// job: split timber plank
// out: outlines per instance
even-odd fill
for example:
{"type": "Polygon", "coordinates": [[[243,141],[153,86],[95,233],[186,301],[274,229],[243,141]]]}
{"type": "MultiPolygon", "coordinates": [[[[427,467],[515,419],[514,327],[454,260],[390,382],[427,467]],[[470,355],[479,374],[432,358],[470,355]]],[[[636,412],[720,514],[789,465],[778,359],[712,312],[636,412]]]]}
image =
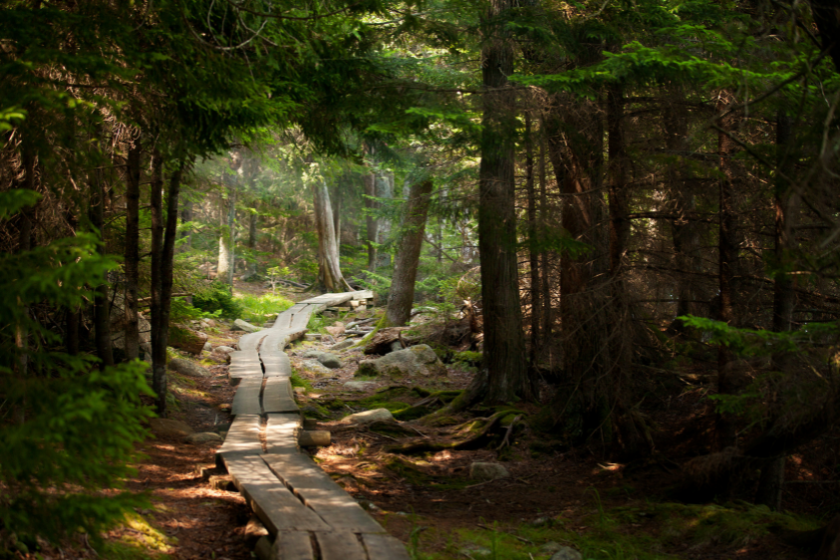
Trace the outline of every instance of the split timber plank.
{"type": "Polygon", "coordinates": [[[308,531],[329,530],[327,526],[316,513],[300,502],[266,466],[259,456],[241,456],[225,461],[235,484],[251,507],[272,535],[288,531],[308,531]]]}
{"type": "Polygon", "coordinates": [[[307,305],[305,309],[303,309],[294,315],[291,321],[290,325],[290,329],[297,330],[302,329],[307,327],[310,318],[315,310],[315,306],[307,305]]]}
{"type": "Polygon", "coordinates": [[[288,329],[294,316],[306,308],[309,304],[298,303],[293,306],[279,315],[272,328],[275,330],[282,329],[288,329]]]}
{"type": "Polygon", "coordinates": [[[321,560],[368,560],[368,557],[363,546],[352,532],[346,531],[336,532],[320,532],[316,533],[316,537],[321,555],[321,560]]]}
{"type": "Polygon", "coordinates": [[[286,353],[277,352],[271,353],[263,354],[263,359],[264,375],[267,377],[274,377],[289,378],[292,373],[291,363],[286,353]]]}
{"type": "Polygon", "coordinates": [[[373,560],[411,560],[410,556],[403,543],[391,535],[383,534],[362,534],[363,543],[367,551],[368,559],[373,560]]]}
{"type": "Polygon", "coordinates": [[[270,454],[299,454],[297,442],[297,431],[300,429],[302,422],[300,413],[269,413],[267,422],[265,436],[268,452],[270,454]]]}
{"type": "Polygon", "coordinates": [[[296,532],[278,532],[272,551],[271,560],[314,560],[315,557],[309,532],[294,531],[296,532]]]}
{"type": "Polygon", "coordinates": [[[263,378],[261,377],[248,377],[243,379],[238,386],[233,401],[231,409],[231,414],[235,416],[244,415],[257,415],[261,414],[261,410],[260,395],[262,387],[263,378]]]}
{"type": "Polygon", "coordinates": [[[309,458],[301,454],[267,454],[262,457],[274,473],[308,506],[315,510],[321,518],[335,530],[365,533],[384,533],[383,528],[352,498],[309,458]]]}
{"type": "Polygon", "coordinates": [[[238,340],[238,345],[241,351],[255,352],[258,348],[260,341],[268,334],[264,331],[257,331],[259,332],[245,334],[238,340]]]}
{"type": "Polygon", "coordinates": [[[221,457],[227,461],[227,458],[242,455],[259,455],[262,451],[262,445],[260,439],[260,425],[261,423],[259,415],[240,415],[235,418],[229,430],[222,446],[217,452],[217,456],[221,457]]]}
{"type": "Polygon", "coordinates": [[[285,377],[272,377],[267,379],[262,402],[263,404],[262,409],[264,413],[276,413],[297,412],[299,409],[292,395],[290,379],[285,377]]]}

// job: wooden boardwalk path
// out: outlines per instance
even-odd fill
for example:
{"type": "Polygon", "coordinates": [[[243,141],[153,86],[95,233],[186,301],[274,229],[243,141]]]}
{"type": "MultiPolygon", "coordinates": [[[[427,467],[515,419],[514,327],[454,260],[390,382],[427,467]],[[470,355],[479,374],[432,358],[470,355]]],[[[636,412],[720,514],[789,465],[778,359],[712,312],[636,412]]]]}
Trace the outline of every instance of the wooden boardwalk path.
{"type": "Polygon", "coordinates": [[[300,452],[297,439],[302,426],[301,414],[295,402],[290,380],[292,371],[288,357],[283,351],[286,345],[304,334],[311,315],[328,307],[349,301],[370,298],[370,292],[348,292],[341,294],[327,294],[303,301],[279,315],[271,328],[242,336],[239,342],[240,350],[231,354],[230,379],[238,387],[232,405],[233,423],[222,446],[217,453],[217,461],[228,470],[236,486],[270,533],[271,539],[258,544],[257,553],[262,560],[410,560],[402,542],[388,534],[365,510],[306,455],[300,452]]]}

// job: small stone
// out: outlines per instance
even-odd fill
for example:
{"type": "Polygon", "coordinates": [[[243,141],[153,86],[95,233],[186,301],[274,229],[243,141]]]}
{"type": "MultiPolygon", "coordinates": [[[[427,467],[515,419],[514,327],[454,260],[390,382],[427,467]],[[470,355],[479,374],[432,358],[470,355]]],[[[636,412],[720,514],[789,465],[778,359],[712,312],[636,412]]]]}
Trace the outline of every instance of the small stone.
{"type": "Polygon", "coordinates": [[[205,342],[203,349],[205,351],[211,352],[213,351],[213,347],[211,343],[209,342],[205,342]]]}
{"type": "Polygon", "coordinates": [[[330,369],[334,369],[341,368],[343,365],[340,359],[334,354],[326,352],[322,352],[317,358],[319,362],[330,369]]]}
{"type": "Polygon", "coordinates": [[[331,346],[330,350],[334,352],[338,351],[342,351],[354,345],[355,341],[352,339],[347,339],[331,346]]]}
{"type": "Polygon", "coordinates": [[[367,381],[348,381],[342,386],[347,390],[357,392],[363,392],[368,390],[375,386],[375,382],[367,381]]]}
{"type": "Polygon", "coordinates": [[[208,377],[212,375],[203,367],[188,360],[179,358],[171,359],[167,366],[169,369],[177,373],[194,377],[208,377]]]}
{"type": "Polygon", "coordinates": [[[394,419],[392,413],[388,410],[384,408],[378,408],[380,409],[375,409],[352,414],[342,419],[341,422],[357,425],[361,425],[368,424],[379,421],[393,421],[394,419]]]}
{"type": "Polygon", "coordinates": [[[552,555],[550,560],[583,560],[581,553],[571,547],[563,546],[556,552],[552,555]]]}
{"type": "Polygon", "coordinates": [[[509,473],[503,465],[497,463],[481,462],[473,462],[470,467],[470,478],[484,480],[493,480],[508,477],[509,473]]]}
{"type": "Polygon", "coordinates": [[[303,361],[303,368],[317,375],[323,376],[327,376],[331,375],[331,370],[326,367],[317,360],[315,359],[303,361]]]}
{"type": "MultiPolygon", "coordinates": [[[[538,517],[529,524],[534,527],[542,527],[551,524],[551,519],[546,517],[538,517]]],[[[552,553],[555,551],[551,551],[552,553]]],[[[550,544],[552,543],[547,543],[550,544]]]]}
{"type": "Polygon", "coordinates": [[[492,555],[492,551],[486,548],[481,547],[473,545],[469,545],[459,550],[460,554],[469,558],[480,558],[489,557],[492,555]]]}
{"type": "Polygon", "coordinates": [[[235,351],[235,349],[231,347],[227,346],[218,346],[213,350],[215,354],[216,353],[225,354],[229,354],[235,351]]]}
{"type": "MultiPolygon", "coordinates": [[[[539,548],[539,553],[543,555],[552,555],[564,548],[564,546],[554,541],[550,541],[539,548]]],[[[537,520],[543,520],[547,521],[547,518],[540,518],[537,520]]],[[[536,521],[530,524],[534,526],[538,526],[540,525],[535,525],[536,521]]],[[[544,521],[543,525],[546,523],[544,521]]]]}
{"type": "Polygon", "coordinates": [[[183,438],[195,432],[189,425],[182,421],[163,418],[152,418],[149,423],[151,430],[155,435],[162,436],[175,436],[183,438]]]}
{"type": "Polygon", "coordinates": [[[236,319],[230,330],[237,330],[244,331],[250,333],[257,332],[263,329],[253,325],[241,319],[236,319]]]}
{"type": "Polygon", "coordinates": [[[212,432],[202,432],[191,434],[184,439],[188,443],[197,445],[200,444],[211,444],[222,443],[222,439],[219,434],[212,432]]]}

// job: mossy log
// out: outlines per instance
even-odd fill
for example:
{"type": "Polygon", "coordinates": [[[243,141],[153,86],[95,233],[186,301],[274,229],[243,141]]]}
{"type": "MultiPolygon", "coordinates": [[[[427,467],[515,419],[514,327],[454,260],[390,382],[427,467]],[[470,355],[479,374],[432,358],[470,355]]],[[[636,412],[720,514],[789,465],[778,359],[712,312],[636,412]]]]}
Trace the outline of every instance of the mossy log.
{"type": "Polygon", "coordinates": [[[188,329],[172,326],[169,331],[169,345],[194,355],[200,355],[208,338],[206,334],[193,331],[188,329]]]}

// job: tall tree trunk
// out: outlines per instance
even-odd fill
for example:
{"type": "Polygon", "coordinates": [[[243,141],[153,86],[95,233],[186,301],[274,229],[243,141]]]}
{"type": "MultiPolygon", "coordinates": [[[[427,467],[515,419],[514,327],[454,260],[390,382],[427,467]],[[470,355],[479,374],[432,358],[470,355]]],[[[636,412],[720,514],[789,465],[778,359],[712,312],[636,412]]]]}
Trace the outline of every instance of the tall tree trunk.
{"type": "Polygon", "coordinates": [[[139,221],[140,181],[142,150],[138,138],[129,149],[127,161],[126,200],[126,221],[124,263],[126,282],[124,305],[125,318],[126,322],[124,339],[126,359],[130,361],[139,357],[139,326],[137,301],[138,297],[139,275],[139,221]]]}
{"type": "MultiPolygon", "coordinates": [[[[393,185],[393,175],[386,172],[381,172],[376,175],[376,195],[378,199],[386,201],[393,199],[394,190],[393,185]]],[[[378,218],[378,225],[377,229],[378,237],[377,241],[380,246],[387,245],[390,239],[391,229],[391,221],[386,217],[378,218]]],[[[388,267],[391,263],[391,254],[390,250],[383,251],[379,249],[377,267],[388,267]]],[[[382,203],[377,203],[381,206],[382,203]]]]}
{"type": "Polygon", "coordinates": [[[228,251],[228,265],[226,283],[233,288],[233,279],[235,271],[236,221],[236,204],[238,185],[238,175],[234,184],[231,188],[230,195],[230,202],[227,225],[227,230],[229,234],[228,251]]]}
{"type": "Polygon", "coordinates": [[[340,256],[341,240],[341,216],[342,208],[341,210],[342,202],[342,181],[340,181],[335,191],[335,195],[333,201],[333,214],[334,228],[336,239],[336,241],[339,251],[340,256]]]}
{"type": "Polygon", "coordinates": [[[627,158],[622,131],[623,109],[623,95],[621,86],[611,86],[608,92],[607,101],[609,167],[609,188],[610,242],[610,275],[612,279],[614,295],[623,300],[623,294],[616,294],[616,290],[621,291],[620,271],[621,267],[621,259],[626,249],[627,240],[629,233],[629,225],[626,219],[627,211],[627,158]]]}
{"type": "Polygon", "coordinates": [[[253,210],[249,215],[249,235],[247,243],[250,255],[250,259],[248,269],[250,276],[254,276],[257,271],[257,262],[256,255],[258,231],[258,214],[253,210]]]}
{"type": "MultiPolygon", "coordinates": [[[[795,245],[793,234],[798,205],[797,195],[782,175],[789,175],[792,143],[791,119],[784,111],[778,111],[777,116],[777,136],[776,140],[778,172],[775,183],[774,201],[775,213],[775,273],[773,327],[774,332],[787,332],[791,330],[795,296],[792,277],[786,273],[791,258],[790,254],[795,245]]],[[[777,511],[781,508],[782,493],[785,470],[785,455],[774,458],[763,467],[755,502],[766,505],[772,510],[777,511]]],[[[778,352],[773,358],[773,370],[785,373],[790,366],[791,355],[778,352]]]]}
{"type": "Polygon", "coordinates": [[[433,186],[432,180],[426,180],[412,185],[410,191],[402,227],[401,237],[395,259],[395,264],[385,317],[385,325],[390,326],[401,326],[406,324],[409,319],[414,297],[416,277],[433,186]]]}
{"type": "MultiPolygon", "coordinates": [[[[193,220],[193,202],[188,199],[182,201],[180,215],[181,223],[185,224],[193,220]]],[[[180,233],[180,239],[185,240],[181,246],[181,250],[185,251],[191,249],[192,234],[190,229],[183,229],[180,233]]]]}
{"type": "MultiPolygon", "coordinates": [[[[220,217],[220,229],[219,248],[216,280],[225,283],[229,283],[231,256],[231,230],[228,223],[230,212],[226,212],[222,211],[220,217]]],[[[228,203],[232,204],[231,196],[229,193],[228,203]]]]}
{"type": "MultiPolygon", "coordinates": [[[[549,252],[544,248],[540,254],[541,282],[541,287],[543,307],[542,318],[542,342],[548,353],[548,363],[551,368],[554,364],[552,339],[553,325],[553,313],[550,281],[549,258],[549,252]]],[[[541,129],[540,140],[539,165],[540,213],[540,237],[544,236],[549,220],[549,212],[547,191],[545,135],[541,129]]]]}
{"type": "Polygon", "coordinates": [[[530,308],[531,312],[530,323],[531,337],[530,344],[529,361],[532,368],[536,367],[540,348],[541,308],[541,301],[539,259],[540,252],[538,239],[537,212],[534,172],[533,142],[530,112],[525,112],[525,119],[526,181],[530,277],[530,308]]]}
{"type": "Polygon", "coordinates": [[[326,292],[352,291],[352,289],[343,277],[340,268],[338,249],[336,242],[332,212],[328,188],[323,180],[313,184],[316,225],[319,242],[319,273],[318,280],[320,288],[326,292]]]}
{"type": "Polygon", "coordinates": [[[479,251],[481,264],[482,298],[484,322],[484,345],[482,370],[473,385],[486,384],[486,402],[509,402],[517,398],[532,400],[536,395],[536,386],[528,376],[518,282],[514,166],[516,135],[515,93],[509,88],[506,76],[513,74],[513,48],[498,24],[498,18],[512,6],[511,0],[492,0],[490,9],[484,20],[486,42],[482,52],[482,70],[484,90],[479,178],[479,251]]]}
{"type": "MultiPolygon", "coordinates": [[[[737,246],[735,226],[733,181],[734,175],[731,161],[734,144],[728,133],[734,129],[735,116],[731,114],[719,120],[720,131],[718,135],[719,149],[719,165],[722,178],[719,182],[719,273],[720,321],[730,324],[735,322],[733,303],[734,273],[737,257],[737,246]]],[[[732,359],[731,351],[722,345],[718,352],[718,393],[726,395],[734,391],[726,366],[732,359]]],[[[734,423],[728,414],[718,414],[716,425],[718,445],[722,449],[736,444],[736,438],[734,423]]],[[[717,109],[719,114],[726,112],[732,102],[731,93],[725,90],[720,93],[717,109]]]]}
{"type": "Polygon", "coordinates": [[[377,259],[378,227],[378,219],[373,215],[373,211],[378,207],[373,197],[376,197],[376,182],[374,173],[369,173],[364,176],[365,200],[365,206],[368,211],[366,218],[366,226],[368,257],[368,270],[372,272],[376,271],[377,259]]]}
{"type": "Polygon", "coordinates": [[[151,290],[152,356],[152,388],[156,395],[157,414],[163,418],[166,414],[167,381],[166,370],[166,360],[168,340],[170,309],[172,295],[174,250],[177,233],[178,201],[182,176],[185,163],[181,161],[178,168],[171,173],[167,193],[166,221],[164,225],[163,206],[163,163],[161,155],[155,152],[152,162],[151,200],[152,220],[152,269],[151,290]]]}
{"type": "MultiPolygon", "coordinates": [[[[16,373],[21,379],[28,375],[29,358],[29,334],[27,324],[19,324],[14,326],[15,345],[18,354],[15,361],[16,373]]],[[[36,191],[36,155],[26,137],[22,146],[21,155],[24,172],[24,181],[23,188],[32,191],[36,191]]],[[[32,221],[30,208],[24,208],[19,215],[18,253],[24,254],[32,249],[32,221]]],[[[25,397],[15,413],[15,420],[21,424],[25,421],[25,410],[26,406],[25,397]]],[[[31,310],[24,308],[24,314],[28,315],[31,310]]]]}
{"type": "MultiPolygon", "coordinates": [[[[94,289],[94,314],[95,344],[101,368],[114,365],[110,326],[110,314],[108,294],[108,284],[105,282],[94,289]]],[[[104,180],[100,169],[93,171],[90,207],[90,221],[100,240],[98,251],[101,255],[106,255],[104,217],[105,197],[104,180]]]]}

